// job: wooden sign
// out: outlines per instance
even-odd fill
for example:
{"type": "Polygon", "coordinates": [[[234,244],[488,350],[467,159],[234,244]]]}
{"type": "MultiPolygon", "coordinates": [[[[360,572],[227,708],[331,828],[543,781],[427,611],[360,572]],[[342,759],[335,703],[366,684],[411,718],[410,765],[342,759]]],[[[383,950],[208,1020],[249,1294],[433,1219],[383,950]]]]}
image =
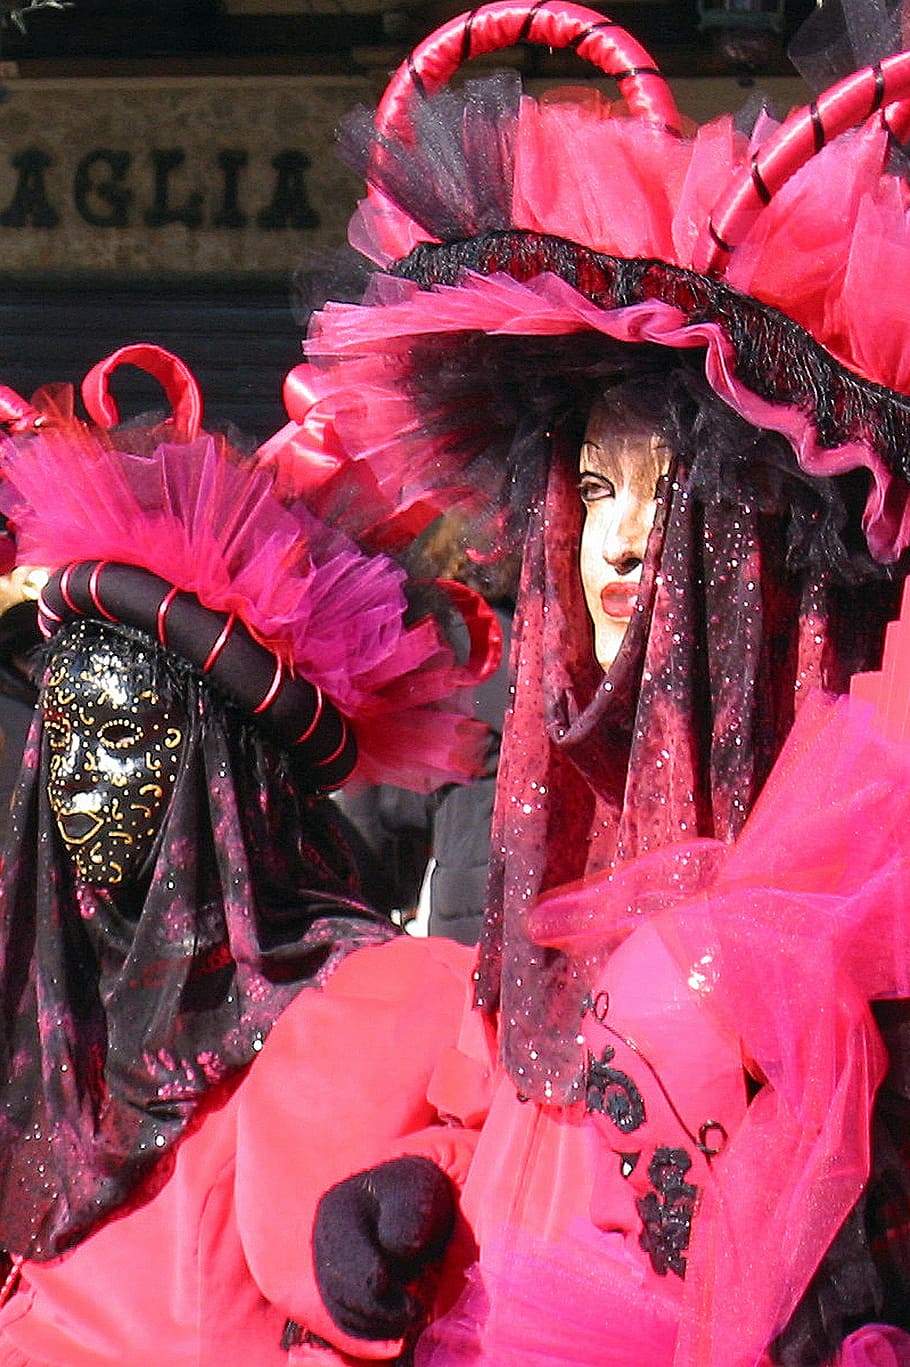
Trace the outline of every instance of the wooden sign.
{"type": "Polygon", "coordinates": [[[355,103],[374,103],[375,89],[365,78],[235,77],[231,78],[11,81],[0,111],[0,270],[256,272],[294,269],[309,249],[338,246],[361,188],[356,176],[342,165],[335,151],[334,129],[355,103]]]}

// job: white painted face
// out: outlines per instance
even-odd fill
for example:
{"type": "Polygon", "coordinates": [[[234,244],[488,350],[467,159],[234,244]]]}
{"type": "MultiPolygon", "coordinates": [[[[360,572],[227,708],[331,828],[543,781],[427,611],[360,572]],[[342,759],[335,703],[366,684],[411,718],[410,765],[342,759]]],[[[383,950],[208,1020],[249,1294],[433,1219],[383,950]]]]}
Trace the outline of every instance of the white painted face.
{"type": "Polygon", "coordinates": [[[580,572],[587,609],[594,627],[594,654],[602,670],[607,671],[616,657],[636,607],[638,591],[648,538],[654,523],[661,486],[669,470],[672,454],[662,437],[643,424],[618,422],[616,414],[599,401],[592,408],[579,457],[579,489],[586,513],[580,541],[580,572]]]}

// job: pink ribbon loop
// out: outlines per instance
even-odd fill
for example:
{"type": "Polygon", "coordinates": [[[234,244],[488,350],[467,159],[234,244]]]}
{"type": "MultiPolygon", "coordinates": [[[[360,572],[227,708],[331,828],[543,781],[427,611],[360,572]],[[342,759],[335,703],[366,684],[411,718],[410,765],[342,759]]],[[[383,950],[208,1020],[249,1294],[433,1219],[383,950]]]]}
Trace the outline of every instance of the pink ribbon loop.
{"type": "Polygon", "coordinates": [[[137,343],[121,347],[91,369],[82,382],[83,402],[93,422],[108,430],[120,422],[119,410],[110,390],[110,380],[115,371],[123,365],[131,364],[151,375],[161,383],[172,411],[172,423],[177,434],[190,440],[197,436],[201,426],[203,407],[200,386],[186,363],[169,351],[155,344],[137,343]]]}

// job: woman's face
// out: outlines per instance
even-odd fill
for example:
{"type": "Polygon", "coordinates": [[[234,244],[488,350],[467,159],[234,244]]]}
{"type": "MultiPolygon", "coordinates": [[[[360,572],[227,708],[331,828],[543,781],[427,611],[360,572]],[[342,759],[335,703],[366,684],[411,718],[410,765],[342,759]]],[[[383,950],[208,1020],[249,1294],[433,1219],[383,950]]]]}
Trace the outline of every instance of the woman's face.
{"type": "Polygon", "coordinates": [[[654,522],[661,485],[669,470],[672,454],[664,440],[645,425],[624,423],[599,401],[592,408],[580,453],[579,487],[585,513],[580,545],[580,572],[587,609],[593,623],[595,656],[603,671],[608,670],[616,657],[635,608],[648,537],[654,522]]]}
{"type": "Polygon", "coordinates": [[[147,683],[138,682],[116,654],[100,645],[91,655],[90,667],[76,667],[72,656],[64,649],[51,664],[41,702],[50,756],[47,793],[61,838],[80,876],[92,887],[117,887],[136,874],[150,850],[179,770],[186,721],[180,703],[147,683]]]}

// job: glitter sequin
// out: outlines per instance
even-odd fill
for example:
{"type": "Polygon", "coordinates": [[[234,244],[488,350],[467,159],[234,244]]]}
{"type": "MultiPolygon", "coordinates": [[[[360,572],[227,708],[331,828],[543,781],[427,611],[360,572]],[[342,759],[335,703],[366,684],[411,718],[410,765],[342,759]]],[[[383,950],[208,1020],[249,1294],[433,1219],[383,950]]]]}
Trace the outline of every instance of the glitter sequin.
{"type": "Polygon", "coordinates": [[[886,582],[831,586],[834,573],[822,560],[802,560],[788,551],[792,496],[807,496],[785,442],[757,434],[708,398],[705,402],[729,446],[713,438],[692,456],[681,456],[658,515],[643,567],[638,606],[608,677],[597,670],[579,582],[577,476],[570,450],[549,460],[544,507],[530,510],[522,591],[516,614],[516,695],[505,733],[490,882],[490,902],[475,998],[485,1008],[501,1007],[505,1066],[533,1099],[572,1102],[580,1096],[579,1005],[605,950],[540,949],[532,943],[540,894],[675,842],[705,836],[730,841],[740,831],[792,722],[796,705],[812,684],[842,691],[854,669],[872,666],[896,595],[886,582]]]}
{"type": "Polygon", "coordinates": [[[0,873],[0,925],[5,951],[0,962],[0,991],[11,1028],[7,1035],[9,1066],[0,1094],[0,1223],[9,1246],[39,1260],[56,1255],[124,1201],[145,1170],[176,1142],[208,1087],[242,1068],[261,1049],[274,1019],[304,984],[322,981],[352,947],[388,938],[392,930],[349,899],[355,888],[353,865],[332,804],[311,795],[279,753],[235,715],[222,712],[202,681],[138,642],[133,632],[82,622],[58,635],[48,671],[53,693],[46,727],[39,709],[12,807],[6,860],[0,873]],[[145,864],[106,886],[91,886],[73,867],[48,797],[48,784],[69,785],[72,774],[51,773],[55,756],[69,751],[46,731],[65,722],[98,769],[98,698],[72,677],[100,660],[99,683],[108,702],[127,699],[124,731],[108,731],[107,772],[113,783],[130,745],[141,737],[139,754],[156,760],[157,745],[176,757],[145,864]],[[159,711],[165,680],[180,701],[179,722],[159,711]],[[186,746],[168,746],[169,732],[186,728],[186,746]]]}

